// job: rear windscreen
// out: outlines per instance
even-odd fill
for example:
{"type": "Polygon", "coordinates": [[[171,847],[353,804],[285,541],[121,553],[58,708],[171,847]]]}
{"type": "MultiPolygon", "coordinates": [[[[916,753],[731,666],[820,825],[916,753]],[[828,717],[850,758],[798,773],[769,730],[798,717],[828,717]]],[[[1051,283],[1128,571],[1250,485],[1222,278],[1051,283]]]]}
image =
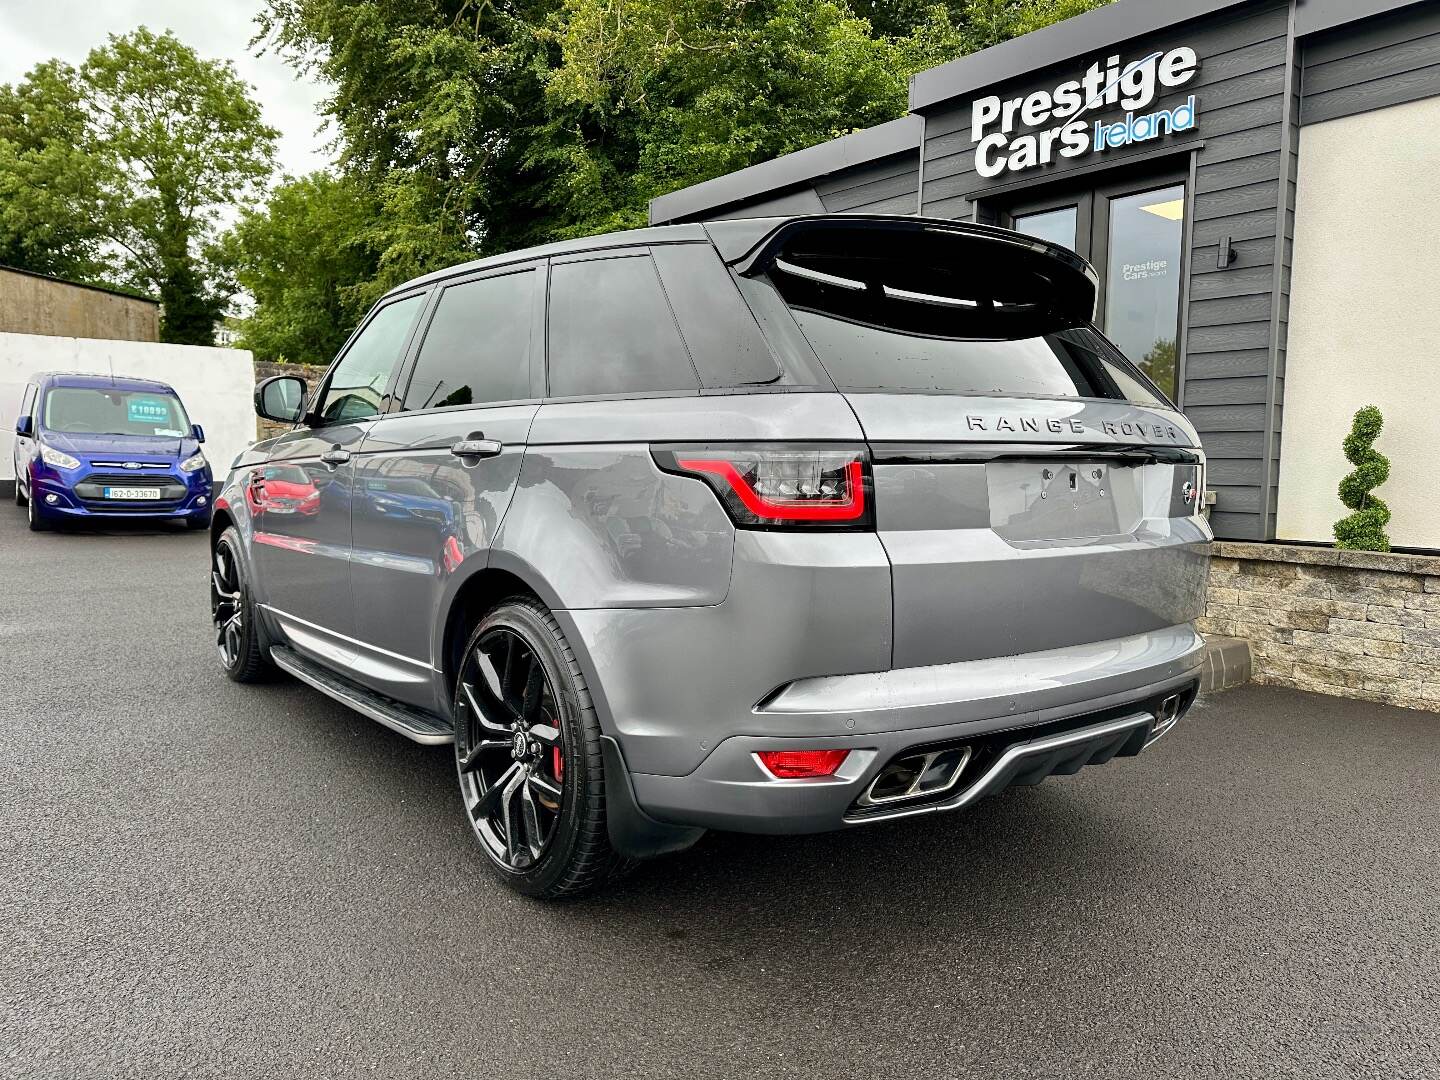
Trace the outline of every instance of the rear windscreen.
{"type": "Polygon", "coordinates": [[[1167,407],[1164,397],[1092,327],[1095,284],[1081,263],[1008,239],[906,227],[865,229],[821,226],[787,239],[763,264],[764,278],[780,296],[832,381],[841,389],[1116,399],[1167,407]]]}

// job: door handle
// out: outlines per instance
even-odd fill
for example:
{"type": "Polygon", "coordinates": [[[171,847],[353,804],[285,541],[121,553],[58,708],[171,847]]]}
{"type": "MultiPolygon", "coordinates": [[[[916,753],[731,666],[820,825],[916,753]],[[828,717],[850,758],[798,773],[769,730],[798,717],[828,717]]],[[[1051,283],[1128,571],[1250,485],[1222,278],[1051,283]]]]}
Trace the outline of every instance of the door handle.
{"type": "Polygon", "coordinates": [[[336,447],[321,454],[320,457],[321,462],[330,467],[334,468],[347,463],[351,460],[351,453],[347,450],[336,447]]]}
{"type": "Polygon", "coordinates": [[[502,441],[480,437],[474,437],[460,440],[451,447],[452,454],[463,459],[476,459],[499,456],[503,449],[502,441]]]}

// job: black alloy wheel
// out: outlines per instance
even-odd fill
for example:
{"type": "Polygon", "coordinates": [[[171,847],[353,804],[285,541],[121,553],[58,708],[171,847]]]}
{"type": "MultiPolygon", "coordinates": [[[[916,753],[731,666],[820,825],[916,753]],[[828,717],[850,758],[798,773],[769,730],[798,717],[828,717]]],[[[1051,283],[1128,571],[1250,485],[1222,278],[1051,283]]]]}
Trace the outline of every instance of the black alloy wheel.
{"type": "Polygon", "coordinates": [[[580,670],[552,614],[529,597],[509,599],[487,614],[468,641],[455,688],[456,759],[463,802],[475,836],[503,881],[523,894],[551,899],[579,895],[597,889],[622,863],[609,846],[604,813],[604,777],[598,726],[580,670]]]}
{"type": "Polygon", "coordinates": [[[233,525],[226,528],[213,550],[211,573],[211,610],[217,650],[222,669],[234,682],[256,682],[269,672],[269,661],[246,581],[244,564],[240,557],[240,537],[233,525]]]}

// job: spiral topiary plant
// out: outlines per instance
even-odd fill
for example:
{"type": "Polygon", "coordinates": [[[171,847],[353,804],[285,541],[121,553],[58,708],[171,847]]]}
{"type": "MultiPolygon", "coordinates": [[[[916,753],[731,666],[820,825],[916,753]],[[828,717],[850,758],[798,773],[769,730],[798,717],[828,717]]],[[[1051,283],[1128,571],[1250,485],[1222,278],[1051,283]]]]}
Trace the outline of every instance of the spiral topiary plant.
{"type": "Polygon", "coordinates": [[[1339,497],[1352,513],[1336,523],[1333,529],[1338,548],[1386,552],[1390,550],[1390,543],[1385,528],[1392,516],[1387,504],[1371,493],[1389,478],[1390,460],[1374,449],[1373,444],[1383,427],[1383,416],[1375,405],[1366,405],[1355,414],[1351,431],[1342,444],[1345,456],[1356,468],[1342,480],[1339,486],[1339,497]]]}

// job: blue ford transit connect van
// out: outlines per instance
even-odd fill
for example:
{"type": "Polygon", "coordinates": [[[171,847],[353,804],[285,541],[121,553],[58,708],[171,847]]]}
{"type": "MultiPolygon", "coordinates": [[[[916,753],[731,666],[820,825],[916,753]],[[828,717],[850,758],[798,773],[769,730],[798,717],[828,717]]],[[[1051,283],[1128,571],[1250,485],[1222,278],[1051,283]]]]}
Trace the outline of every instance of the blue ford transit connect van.
{"type": "Polygon", "coordinates": [[[24,391],[15,430],[14,458],[16,504],[28,507],[30,529],[39,531],[66,520],[146,517],[178,520],[195,529],[207,528],[211,519],[212,471],[199,445],[205,440],[201,426],[192,423],[173,388],[158,381],[90,374],[41,373],[31,378],[24,391]]]}

